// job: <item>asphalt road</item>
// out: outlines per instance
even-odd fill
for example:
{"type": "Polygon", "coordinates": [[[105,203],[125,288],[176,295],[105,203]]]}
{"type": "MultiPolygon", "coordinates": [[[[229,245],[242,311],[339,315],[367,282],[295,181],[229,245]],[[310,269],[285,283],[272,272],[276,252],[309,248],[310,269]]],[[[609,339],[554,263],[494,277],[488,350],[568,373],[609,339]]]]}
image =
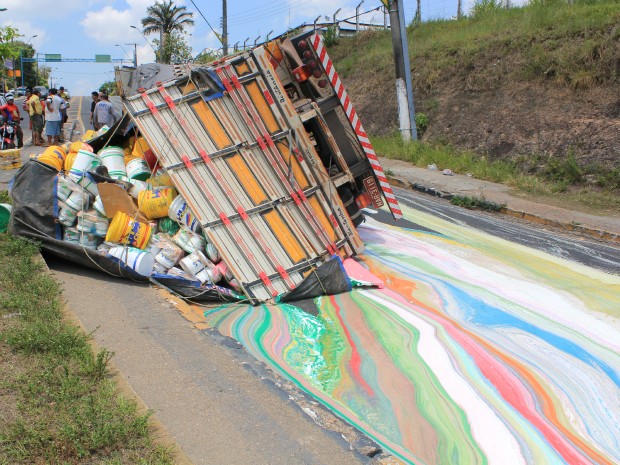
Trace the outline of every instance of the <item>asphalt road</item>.
{"type": "MultiPolygon", "coordinates": [[[[545,227],[504,215],[476,210],[470,210],[450,204],[447,200],[404,189],[396,188],[394,190],[400,202],[421,212],[428,213],[453,223],[474,228],[500,238],[546,252],[552,255],[577,262],[609,273],[620,274],[620,244],[616,245],[597,240],[592,238],[545,227]]],[[[378,211],[372,216],[379,221],[414,229],[425,229],[408,220],[401,220],[396,223],[388,212],[378,211]]]]}

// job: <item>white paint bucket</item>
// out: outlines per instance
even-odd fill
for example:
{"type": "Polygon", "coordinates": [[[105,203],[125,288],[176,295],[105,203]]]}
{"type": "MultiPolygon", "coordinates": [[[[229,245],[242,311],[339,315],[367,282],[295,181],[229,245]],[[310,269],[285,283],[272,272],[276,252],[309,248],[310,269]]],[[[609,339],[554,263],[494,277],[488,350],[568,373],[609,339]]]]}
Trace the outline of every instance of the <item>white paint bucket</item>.
{"type": "Polygon", "coordinates": [[[133,180],[137,180],[144,181],[151,177],[151,172],[148,165],[144,159],[140,158],[135,158],[127,163],[126,168],[126,173],[129,178],[133,180]]]}
{"type": "Polygon", "coordinates": [[[221,259],[219,252],[215,246],[211,243],[207,243],[209,244],[206,244],[206,254],[210,261],[214,263],[218,263],[221,259]]]}
{"type": "Polygon", "coordinates": [[[167,270],[164,266],[157,262],[155,262],[153,268],[153,273],[156,274],[166,274],[167,272],[167,270]]]}
{"type": "Polygon", "coordinates": [[[179,195],[174,199],[170,205],[168,212],[169,217],[178,222],[188,227],[192,232],[197,232],[201,229],[198,221],[183,198],[179,195]]]}
{"type": "Polygon", "coordinates": [[[185,227],[182,227],[172,238],[173,242],[183,249],[185,251],[190,254],[198,250],[204,250],[205,240],[201,237],[195,234],[185,227]]]}
{"type": "Polygon", "coordinates": [[[82,191],[81,189],[72,192],[65,202],[68,207],[76,211],[83,210],[87,210],[89,206],[90,200],[90,194],[86,191],[82,191]]]}
{"type": "Polygon", "coordinates": [[[121,147],[110,146],[99,151],[99,155],[102,163],[108,170],[110,177],[117,179],[121,176],[127,177],[124,159],[125,154],[121,147]]]}
{"type": "Polygon", "coordinates": [[[107,216],[105,212],[103,204],[100,196],[98,195],[97,195],[93,204],[94,209],[102,216],[105,217],[107,216]]]}
{"type": "Polygon", "coordinates": [[[128,191],[131,196],[136,199],[138,199],[139,193],[144,191],[151,190],[151,188],[150,184],[140,180],[130,179],[130,182],[132,185],[131,189],[128,191]]]}
{"type": "Polygon", "coordinates": [[[150,276],[153,270],[155,259],[153,255],[146,251],[132,247],[117,246],[110,249],[109,254],[117,258],[126,265],[131,268],[139,274],[143,276],[150,276]]]}
{"type": "Polygon", "coordinates": [[[59,176],[57,184],[57,198],[62,201],[65,201],[71,194],[74,190],[78,190],[78,186],[71,178],[67,177],[59,176]]]}
{"type": "Polygon", "coordinates": [[[198,272],[202,271],[204,268],[210,264],[204,255],[199,251],[195,251],[187,256],[180,260],[180,265],[183,270],[189,274],[196,276],[198,272]]]}
{"type": "Polygon", "coordinates": [[[176,265],[183,256],[184,254],[183,250],[171,242],[167,241],[166,243],[160,243],[161,251],[156,255],[155,260],[166,268],[169,269],[176,265]]]}
{"type": "Polygon", "coordinates": [[[82,177],[84,173],[92,169],[101,164],[101,160],[94,153],[84,150],[79,150],[76,155],[75,159],[72,165],[70,170],[70,174],[80,178],[82,177]]]}
{"type": "Polygon", "coordinates": [[[112,247],[116,247],[116,244],[106,243],[108,242],[104,242],[98,246],[96,251],[104,255],[107,255],[112,247]]]}
{"type": "Polygon", "coordinates": [[[222,279],[222,275],[218,269],[213,266],[207,266],[195,276],[200,279],[201,283],[214,284],[218,282],[222,279]]]}
{"type": "Polygon", "coordinates": [[[80,232],[75,228],[69,227],[65,227],[63,233],[63,240],[67,242],[70,242],[79,243],[80,237],[80,232]]]}
{"type": "Polygon", "coordinates": [[[167,274],[173,276],[181,277],[188,280],[192,281],[196,281],[198,279],[197,278],[191,275],[190,275],[181,269],[177,267],[173,267],[168,270],[167,274]]]}
{"type": "Polygon", "coordinates": [[[77,215],[77,211],[70,208],[66,206],[63,202],[59,201],[59,208],[58,221],[64,226],[70,227],[74,225],[77,215]]]}
{"type": "Polygon", "coordinates": [[[97,184],[89,174],[87,174],[81,178],[78,182],[79,185],[90,194],[93,196],[97,196],[98,195],[98,191],[97,184]]]}
{"type": "Polygon", "coordinates": [[[83,246],[87,248],[96,249],[101,242],[102,242],[101,238],[98,237],[92,234],[85,233],[83,232],[79,232],[80,236],[79,243],[83,246]]]}

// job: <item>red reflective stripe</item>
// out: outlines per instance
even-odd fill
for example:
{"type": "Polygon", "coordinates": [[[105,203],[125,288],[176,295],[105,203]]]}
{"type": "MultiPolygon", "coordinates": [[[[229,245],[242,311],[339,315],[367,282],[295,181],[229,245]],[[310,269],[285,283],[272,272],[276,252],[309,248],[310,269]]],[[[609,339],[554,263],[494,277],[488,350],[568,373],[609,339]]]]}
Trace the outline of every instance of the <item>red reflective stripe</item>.
{"type": "Polygon", "coordinates": [[[212,160],[211,159],[205,150],[200,150],[200,152],[199,152],[201,157],[205,163],[211,163],[212,160]]]}
{"type": "Polygon", "coordinates": [[[263,93],[269,105],[273,105],[274,103],[274,101],[269,91],[265,90],[263,93]]]}
{"type": "Polygon", "coordinates": [[[257,139],[257,142],[262,150],[266,150],[267,147],[262,137],[259,136],[257,139]]]}
{"type": "Polygon", "coordinates": [[[187,168],[192,168],[192,166],[193,166],[191,161],[186,155],[182,155],[182,159],[184,163],[187,168]]]}
{"type": "Polygon", "coordinates": [[[232,75],[231,79],[232,79],[233,84],[236,89],[240,89],[241,88],[241,84],[238,79],[235,75],[232,75]]]}
{"type": "Polygon", "coordinates": [[[306,197],[304,192],[301,189],[297,191],[297,193],[302,201],[304,202],[307,201],[307,197],[306,197]]]}
{"type": "Polygon", "coordinates": [[[298,196],[295,192],[291,192],[291,196],[293,199],[296,205],[300,205],[301,203],[301,202],[298,196]]]}
{"type": "Polygon", "coordinates": [[[264,138],[266,141],[268,146],[273,147],[275,145],[271,137],[267,132],[264,136],[264,138]]]}
{"type": "Polygon", "coordinates": [[[321,62],[324,63],[324,59],[326,55],[326,50],[324,47],[321,51],[321,52],[319,57],[321,62]]]}

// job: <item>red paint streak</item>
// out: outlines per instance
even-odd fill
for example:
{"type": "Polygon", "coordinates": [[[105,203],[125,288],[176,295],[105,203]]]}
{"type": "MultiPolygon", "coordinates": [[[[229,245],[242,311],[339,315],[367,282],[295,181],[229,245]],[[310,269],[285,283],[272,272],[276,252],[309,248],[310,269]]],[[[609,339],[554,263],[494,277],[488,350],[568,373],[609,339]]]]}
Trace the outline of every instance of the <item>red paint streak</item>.
{"type": "Polygon", "coordinates": [[[410,283],[402,288],[396,284],[406,282],[390,275],[389,280],[372,266],[370,271],[387,283],[391,281],[392,285],[401,290],[410,290],[411,294],[406,293],[412,304],[392,290],[382,289],[384,293],[404,304],[415,312],[431,318],[438,323],[469,353],[482,373],[498,391],[503,398],[525,418],[540,431],[545,438],[570,465],[592,464],[591,460],[584,456],[584,452],[599,463],[613,465],[607,459],[560,423],[551,398],[546,393],[543,386],[519,362],[496,349],[473,333],[447,318],[437,310],[413,298],[413,290],[410,283]],[[546,417],[540,415],[536,408],[536,400],[529,389],[539,396],[541,405],[546,417]],[[515,372],[529,383],[529,388],[519,377],[515,376],[515,372]]]}
{"type": "Polygon", "coordinates": [[[340,325],[344,332],[348,343],[351,349],[351,356],[349,366],[350,366],[350,370],[354,380],[363,388],[370,397],[374,397],[374,390],[366,383],[361,374],[361,358],[348,328],[345,324],[340,313],[340,308],[335,299],[334,296],[330,296],[330,302],[334,309],[340,325]]]}

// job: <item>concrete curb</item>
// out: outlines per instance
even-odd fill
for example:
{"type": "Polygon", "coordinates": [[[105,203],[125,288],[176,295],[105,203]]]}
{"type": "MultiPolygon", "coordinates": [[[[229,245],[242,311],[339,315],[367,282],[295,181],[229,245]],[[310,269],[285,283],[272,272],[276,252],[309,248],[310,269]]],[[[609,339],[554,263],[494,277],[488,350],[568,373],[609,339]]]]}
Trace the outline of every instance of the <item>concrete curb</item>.
{"type": "MultiPolygon", "coordinates": [[[[527,212],[513,209],[509,207],[505,207],[498,211],[504,214],[517,218],[522,219],[543,225],[551,226],[563,230],[591,236],[601,240],[612,242],[620,243],[620,234],[585,226],[579,224],[563,222],[547,218],[527,212]]],[[[414,190],[437,197],[448,200],[457,194],[441,191],[431,187],[424,186],[418,183],[413,183],[404,179],[391,176],[387,176],[391,185],[402,188],[414,190]]]]}

